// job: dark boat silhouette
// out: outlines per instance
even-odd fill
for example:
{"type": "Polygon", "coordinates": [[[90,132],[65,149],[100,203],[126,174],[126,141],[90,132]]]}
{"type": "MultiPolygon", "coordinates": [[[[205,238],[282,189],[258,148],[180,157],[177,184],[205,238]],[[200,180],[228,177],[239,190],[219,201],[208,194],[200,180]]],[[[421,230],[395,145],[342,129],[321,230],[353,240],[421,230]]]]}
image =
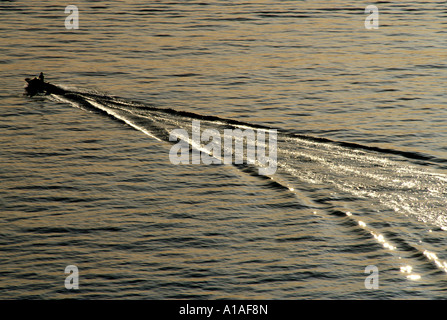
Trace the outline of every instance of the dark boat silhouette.
{"type": "Polygon", "coordinates": [[[61,88],[58,87],[47,82],[45,82],[43,73],[41,72],[38,77],[35,77],[31,79],[26,77],[25,82],[26,80],[27,84],[25,87],[26,94],[30,96],[41,95],[58,94],[62,94],[62,95],[66,93],[66,91],[61,88]]]}

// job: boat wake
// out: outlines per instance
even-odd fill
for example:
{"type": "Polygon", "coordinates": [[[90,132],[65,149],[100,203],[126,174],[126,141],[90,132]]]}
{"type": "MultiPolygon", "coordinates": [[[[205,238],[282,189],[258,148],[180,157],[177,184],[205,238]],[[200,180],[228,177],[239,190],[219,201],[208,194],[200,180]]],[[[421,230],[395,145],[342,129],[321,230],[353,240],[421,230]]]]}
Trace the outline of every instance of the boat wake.
{"type": "MultiPolygon", "coordinates": [[[[322,211],[337,216],[349,225],[353,225],[382,245],[384,249],[400,259],[401,271],[407,275],[409,279],[417,279],[419,275],[408,271],[414,257],[421,257],[437,269],[447,273],[447,264],[443,257],[438,257],[439,247],[430,244],[431,241],[421,242],[417,235],[422,228],[432,232],[444,232],[447,228],[447,176],[440,165],[445,161],[423,155],[382,149],[350,143],[300,135],[283,130],[254,125],[239,121],[181,111],[160,108],[103,94],[58,86],[62,91],[49,95],[52,99],[70,104],[80,108],[105,114],[128,125],[157,140],[175,144],[181,139],[192,150],[198,150],[224,163],[221,154],[191,139],[194,133],[193,121],[200,121],[200,126],[203,131],[222,132],[229,129],[251,130],[256,133],[277,131],[275,150],[275,172],[267,175],[259,175],[258,171],[259,167],[269,165],[265,159],[250,160],[248,151],[243,154],[243,160],[236,164],[234,150],[232,165],[249,174],[268,180],[268,185],[274,188],[279,188],[295,197],[307,200],[316,213],[322,211]],[[173,134],[179,129],[186,133],[184,137],[173,134]],[[177,138],[173,141],[173,135],[177,138]]],[[[259,142],[260,135],[256,135],[256,146],[266,144],[265,140],[259,142]]],[[[248,137],[240,136],[241,142],[247,142],[248,137]]]]}

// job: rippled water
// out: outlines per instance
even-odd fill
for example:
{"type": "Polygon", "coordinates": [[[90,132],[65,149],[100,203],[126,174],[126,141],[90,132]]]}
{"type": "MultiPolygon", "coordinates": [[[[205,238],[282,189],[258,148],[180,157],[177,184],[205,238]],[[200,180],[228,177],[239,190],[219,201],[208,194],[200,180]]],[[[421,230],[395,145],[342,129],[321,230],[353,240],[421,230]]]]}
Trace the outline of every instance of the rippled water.
{"type": "Polygon", "coordinates": [[[365,30],[365,4],[357,1],[254,1],[241,2],[79,1],[79,30],[65,30],[65,2],[0,1],[0,73],[1,114],[0,131],[0,298],[114,298],[159,299],[174,298],[341,299],[442,299],[447,288],[447,170],[445,91],[447,77],[445,27],[447,13],[443,2],[419,1],[408,4],[390,1],[378,1],[380,29],[365,30]],[[183,129],[190,135],[193,121],[201,121],[202,129],[277,130],[277,170],[273,175],[258,175],[258,165],[203,164],[173,165],[169,159],[171,130],[183,129]],[[47,80],[72,92],[67,96],[23,97],[23,78],[45,72],[47,80]],[[66,265],[76,265],[79,270],[79,290],[67,290],[64,285],[66,265]],[[379,289],[365,288],[366,266],[375,265],[379,273],[379,289]]]}

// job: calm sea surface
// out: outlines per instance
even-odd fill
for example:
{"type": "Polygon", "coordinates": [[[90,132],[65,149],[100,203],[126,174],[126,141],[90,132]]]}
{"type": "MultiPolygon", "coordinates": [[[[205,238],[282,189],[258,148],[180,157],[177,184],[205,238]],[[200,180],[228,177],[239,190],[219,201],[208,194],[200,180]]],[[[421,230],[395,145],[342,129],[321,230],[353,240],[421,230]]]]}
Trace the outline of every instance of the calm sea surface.
{"type": "Polygon", "coordinates": [[[79,30],[65,29],[65,7],[73,3],[60,1],[0,1],[0,299],[197,299],[444,299],[447,287],[447,12],[444,1],[381,1],[373,3],[358,1],[76,1],[79,12],[79,30]],[[191,134],[193,121],[201,121],[202,130],[249,129],[258,133],[266,129],[277,129],[277,171],[269,176],[258,175],[259,164],[173,164],[168,155],[175,144],[168,139],[174,128],[191,134]],[[24,79],[43,71],[48,81],[71,91],[71,96],[38,96],[31,98],[23,95],[24,79]],[[375,4],[379,10],[379,30],[365,29],[366,5],[375,4]],[[71,264],[79,269],[79,289],[66,290],[64,269],[71,264]],[[375,266],[377,273],[365,273],[366,266],[375,266]],[[366,288],[375,282],[379,288],[366,288]],[[375,274],[377,282],[369,281],[375,274]]]}

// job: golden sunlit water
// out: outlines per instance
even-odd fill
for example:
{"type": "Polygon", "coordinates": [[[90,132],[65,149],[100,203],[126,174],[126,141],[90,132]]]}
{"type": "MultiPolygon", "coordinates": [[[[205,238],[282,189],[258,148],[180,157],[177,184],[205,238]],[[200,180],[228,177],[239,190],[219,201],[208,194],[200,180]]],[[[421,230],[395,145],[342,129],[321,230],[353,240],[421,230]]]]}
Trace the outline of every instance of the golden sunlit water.
{"type": "Polygon", "coordinates": [[[65,29],[67,2],[0,1],[0,182],[0,298],[5,299],[407,299],[443,299],[447,284],[447,192],[446,25],[447,13],[443,2],[433,1],[367,3],[355,1],[126,1],[78,1],[79,29],[65,29]],[[260,132],[277,132],[276,172],[264,176],[257,173],[264,164],[259,156],[254,164],[172,164],[170,135],[178,128],[187,136],[191,149],[207,150],[193,143],[194,121],[200,121],[201,130],[254,130],[259,140],[260,132]],[[71,94],[28,97],[23,95],[24,78],[37,76],[42,70],[47,80],[71,94]],[[65,268],[71,264],[79,268],[79,289],[65,288],[65,268]],[[372,4],[379,8],[379,29],[365,28],[366,6],[372,4]],[[379,273],[378,288],[368,288],[369,266],[379,273]]]}

